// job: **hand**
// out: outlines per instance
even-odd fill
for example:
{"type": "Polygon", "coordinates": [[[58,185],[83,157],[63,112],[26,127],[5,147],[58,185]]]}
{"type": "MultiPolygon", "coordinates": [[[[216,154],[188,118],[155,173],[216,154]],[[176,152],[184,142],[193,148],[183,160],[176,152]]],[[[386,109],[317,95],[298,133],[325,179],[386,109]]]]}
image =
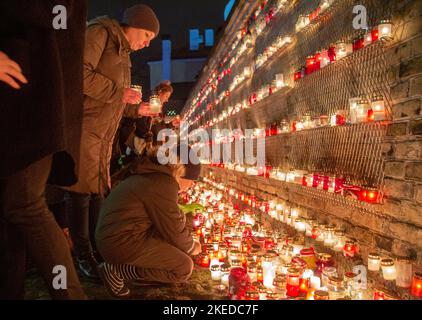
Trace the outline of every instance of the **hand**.
{"type": "Polygon", "coordinates": [[[0,51],[0,81],[4,82],[10,86],[15,89],[19,89],[22,87],[14,80],[17,80],[25,84],[29,83],[26,78],[25,78],[19,65],[14,61],[9,58],[4,52],[0,51]]]}
{"type": "Polygon", "coordinates": [[[192,253],[190,254],[193,256],[199,255],[202,251],[202,248],[200,243],[196,241],[194,241],[194,249],[192,253]]]}
{"type": "Polygon", "coordinates": [[[155,117],[159,116],[159,113],[152,113],[151,110],[150,104],[146,102],[143,102],[139,107],[138,111],[138,115],[144,117],[155,117]]]}
{"type": "Polygon", "coordinates": [[[124,91],[123,100],[124,103],[131,104],[137,104],[141,102],[142,100],[142,95],[137,91],[130,88],[126,88],[124,91]]]}

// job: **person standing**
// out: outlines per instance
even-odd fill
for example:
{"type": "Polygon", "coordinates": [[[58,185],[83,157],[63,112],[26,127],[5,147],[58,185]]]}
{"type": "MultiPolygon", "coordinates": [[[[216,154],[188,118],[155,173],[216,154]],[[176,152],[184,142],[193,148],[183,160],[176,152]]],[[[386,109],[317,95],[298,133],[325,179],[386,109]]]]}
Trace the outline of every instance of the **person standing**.
{"type": "Polygon", "coordinates": [[[0,299],[23,299],[26,254],[30,255],[34,263],[41,273],[51,296],[55,299],[85,299],[65,237],[48,208],[44,194],[47,182],[55,185],[70,186],[77,182],[77,177],[83,105],[83,52],[86,23],[86,1],[75,0],[32,1],[30,11],[26,0],[0,1],[0,149],[4,151],[1,156],[0,175],[0,299]],[[53,26],[53,9],[57,4],[66,7],[67,28],[56,30],[53,26]],[[65,273],[66,286],[54,286],[57,266],[65,273]]]}
{"type": "Polygon", "coordinates": [[[110,164],[113,142],[126,105],[139,103],[142,97],[138,91],[131,89],[131,68],[130,53],[149,46],[151,40],[158,35],[160,26],[157,17],[151,8],[145,5],[139,4],[125,10],[122,22],[106,17],[100,17],[90,22],[87,29],[84,59],[84,109],[80,161],[81,165],[79,171],[80,178],[77,184],[69,188],[65,196],[69,225],[78,267],[81,274],[89,278],[98,278],[96,271],[97,262],[94,255],[94,241],[93,236],[98,215],[103,198],[110,190],[111,185],[110,176],[110,164]]]}

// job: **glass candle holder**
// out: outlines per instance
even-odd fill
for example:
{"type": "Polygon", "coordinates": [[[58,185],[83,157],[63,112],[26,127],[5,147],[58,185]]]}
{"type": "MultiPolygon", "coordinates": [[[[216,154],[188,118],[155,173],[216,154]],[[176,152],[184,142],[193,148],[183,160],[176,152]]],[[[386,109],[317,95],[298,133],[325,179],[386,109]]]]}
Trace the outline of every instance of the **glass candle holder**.
{"type": "Polygon", "coordinates": [[[370,108],[368,100],[364,99],[366,98],[361,98],[357,104],[356,111],[356,121],[359,123],[366,122],[368,117],[368,112],[370,108]]]}
{"type": "Polygon", "coordinates": [[[368,112],[368,121],[382,121],[386,120],[386,113],[385,104],[383,96],[379,95],[375,95],[372,100],[370,108],[368,112]]]}
{"type": "Polygon", "coordinates": [[[335,226],[327,226],[325,232],[324,245],[328,247],[333,247],[335,244],[335,230],[336,230],[335,226]]]}
{"type": "Polygon", "coordinates": [[[384,280],[392,281],[396,280],[397,277],[397,273],[395,265],[394,260],[389,258],[385,258],[381,260],[381,266],[383,274],[384,280]]]}
{"type": "Polygon", "coordinates": [[[324,287],[328,285],[329,278],[332,277],[337,276],[337,270],[335,267],[329,266],[323,269],[321,276],[321,286],[324,287]]]}
{"type": "Polygon", "coordinates": [[[336,230],[335,233],[336,240],[336,244],[334,246],[333,250],[337,252],[342,252],[345,244],[346,239],[345,238],[345,234],[343,230],[336,230]]]}
{"type": "Polygon", "coordinates": [[[337,300],[345,298],[347,293],[344,287],[344,285],[343,278],[335,276],[329,277],[329,278],[327,286],[330,300],[337,300]]]}
{"type": "Polygon", "coordinates": [[[357,243],[355,239],[348,239],[345,244],[343,252],[343,255],[346,257],[353,258],[358,252],[358,248],[357,243]]]}
{"type": "Polygon", "coordinates": [[[422,297],[422,273],[415,273],[413,277],[411,288],[411,294],[416,297],[422,297]]]}
{"type": "Polygon", "coordinates": [[[316,292],[315,290],[314,296],[314,300],[329,300],[329,293],[326,291],[321,290],[317,290],[316,292]]]}
{"type": "Polygon", "coordinates": [[[223,264],[220,266],[221,278],[221,284],[225,285],[227,287],[229,284],[229,277],[231,266],[228,264],[223,264]]]}
{"type": "Polygon", "coordinates": [[[413,274],[413,268],[411,259],[407,257],[397,257],[396,260],[396,272],[397,270],[396,284],[398,287],[405,288],[410,288],[412,284],[413,274]]]}
{"type": "Polygon", "coordinates": [[[221,281],[221,272],[220,265],[211,265],[210,269],[211,273],[211,277],[213,281],[221,281]]]}
{"type": "Polygon", "coordinates": [[[150,108],[151,113],[160,113],[161,111],[162,106],[160,98],[156,95],[152,95],[149,100],[150,108]]]}
{"type": "Polygon", "coordinates": [[[393,35],[392,30],[392,24],[390,20],[382,20],[378,26],[378,37],[381,39],[391,39],[393,35]]]}
{"type": "Polygon", "coordinates": [[[249,289],[248,291],[247,289],[245,296],[245,300],[251,301],[255,301],[260,300],[259,297],[259,292],[255,290],[251,289],[249,289]]]}
{"type": "Polygon", "coordinates": [[[290,268],[288,271],[286,282],[287,295],[291,297],[295,297],[299,296],[300,290],[300,270],[295,268],[290,268]]]}
{"type": "Polygon", "coordinates": [[[381,258],[379,254],[375,253],[369,253],[368,256],[368,270],[377,272],[380,270],[381,262],[381,258]]]}
{"type": "Polygon", "coordinates": [[[307,266],[308,269],[315,270],[316,268],[316,256],[313,248],[305,248],[300,251],[300,257],[306,262],[307,266]]]}

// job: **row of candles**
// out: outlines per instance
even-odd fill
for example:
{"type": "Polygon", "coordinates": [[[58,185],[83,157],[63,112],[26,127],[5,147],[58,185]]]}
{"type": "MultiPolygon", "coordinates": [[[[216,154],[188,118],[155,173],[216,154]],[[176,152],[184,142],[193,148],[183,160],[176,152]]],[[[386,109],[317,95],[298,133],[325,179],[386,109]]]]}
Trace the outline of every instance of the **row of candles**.
{"type": "Polygon", "coordinates": [[[297,81],[325,67],[334,62],[344,58],[352,53],[361,49],[381,39],[391,39],[392,35],[392,23],[388,20],[382,20],[379,25],[366,33],[359,36],[353,40],[353,42],[349,43],[345,41],[339,41],[334,45],[332,45],[326,50],[321,51],[307,57],[305,65],[295,72],[294,76],[294,80],[297,81]]]}
{"type": "MultiPolygon", "coordinates": [[[[301,185],[304,187],[310,187],[343,196],[353,197],[356,200],[372,204],[381,203],[382,201],[382,195],[377,188],[362,187],[355,185],[347,184],[345,179],[343,177],[321,173],[311,173],[301,170],[291,170],[287,172],[278,168],[274,168],[271,166],[258,167],[238,165],[231,163],[226,164],[220,163],[213,163],[210,165],[225,169],[232,170],[251,176],[259,176],[288,183],[301,185]]],[[[201,162],[206,165],[206,160],[201,162]]]]}
{"type": "MultiPolygon", "coordinates": [[[[309,299],[338,299],[348,295],[353,299],[361,299],[366,285],[358,284],[362,281],[357,271],[346,273],[343,278],[338,275],[332,255],[325,253],[316,253],[312,247],[305,247],[303,240],[295,241],[291,238],[261,228],[257,218],[252,211],[247,210],[242,213],[235,207],[224,203],[222,189],[227,193],[227,188],[208,179],[208,182],[218,190],[210,190],[204,185],[199,184],[188,192],[189,201],[198,201],[209,209],[206,212],[196,216],[194,222],[195,233],[205,245],[206,250],[200,258],[199,264],[210,269],[212,280],[221,281],[222,288],[230,287],[231,272],[243,276],[247,275],[251,284],[248,290],[255,292],[256,298],[265,299],[305,296],[309,299]],[[257,227],[259,231],[251,231],[257,227]]],[[[422,297],[422,275],[418,273],[413,274],[411,261],[406,258],[385,258],[381,259],[378,254],[372,253],[368,256],[368,270],[372,272],[381,270],[385,281],[395,281],[398,287],[409,288],[413,296],[422,297]]],[[[346,257],[354,257],[359,251],[357,243],[352,239],[346,239],[343,231],[314,221],[312,229],[303,226],[303,219],[298,217],[288,222],[301,234],[311,237],[336,251],[342,251],[346,257]],[[319,230],[326,231],[316,231],[315,226],[320,226],[319,230]],[[336,233],[341,241],[335,240],[336,233]]],[[[383,290],[375,290],[373,298],[377,300],[389,298],[383,290]]],[[[272,203],[270,212],[280,210],[283,205],[272,203]]],[[[289,210],[295,215],[296,210],[289,210]]],[[[243,299],[248,296],[245,291],[243,299]]]]}
{"type": "MultiPolygon", "coordinates": [[[[331,45],[328,49],[310,56],[306,60],[306,65],[297,70],[293,76],[295,82],[323,68],[336,61],[344,58],[350,54],[380,39],[390,39],[392,36],[392,23],[388,20],[382,20],[380,24],[371,30],[355,39],[351,44],[344,41],[338,41],[335,45],[331,45]]],[[[265,54],[258,55],[255,67],[257,69],[263,65],[273,54],[286,44],[291,43],[291,36],[283,37],[280,36],[276,41],[265,50],[265,54]]],[[[260,100],[260,96],[268,96],[267,92],[275,85],[271,85],[263,86],[259,92],[252,94],[249,100],[249,104],[252,104],[260,100]]],[[[217,104],[221,103],[225,96],[228,96],[227,92],[230,93],[230,89],[235,87],[231,85],[228,90],[223,92],[215,102],[217,104]]],[[[195,120],[189,124],[193,124],[201,119],[205,113],[205,109],[204,112],[197,116],[195,120]]],[[[370,114],[367,119],[372,119],[370,114]]]]}
{"type": "Polygon", "coordinates": [[[306,27],[311,23],[314,21],[316,21],[318,17],[330,7],[336,0],[322,0],[319,6],[313,11],[309,14],[300,15],[297,21],[296,26],[296,32],[299,32],[306,27]]]}
{"type": "MultiPolygon", "coordinates": [[[[275,4],[265,10],[268,4],[268,0],[265,0],[257,10],[253,14],[249,21],[255,22],[254,27],[250,26],[242,30],[232,45],[229,53],[225,57],[220,65],[221,66],[225,64],[229,59],[230,56],[234,55],[230,60],[227,68],[217,77],[218,72],[213,72],[210,77],[197,95],[197,97],[193,99],[190,110],[186,113],[186,118],[189,119],[195,110],[195,108],[200,106],[207,98],[211,92],[216,90],[218,85],[227,73],[226,71],[233,67],[240,57],[242,56],[246,49],[253,46],[252,34],[255,34],[257,38],[261,35],[266,26],[268,26],[274,17],[278,14],[285,8],[288,1],[286,0],[277,0],[275,4]]],[[[291,37],[280,37],[270,46],[269,46],[261,56],[265,60],[280,48],[280,43],[287,40],[291,41],[291,37]]],[[[316,10],[321,13],[325,10],[335,1],[333,0],[322,0],[320,7],[316,10]]],[[[316,14],[310,14],[308,17],[311,22],[314,15],[316,18],[316,14]]],[[[258,57],[258,67],[260,63],[260,59],[258,57]]]]}
{"type": "MultiPolygon", "coordinates": [[[[253,47],[253,42],[251,30],[248,31],[249,27],[243,29],[239,32],[237,37],[231,46],[231,51],[228,53],[220,64],[220,66],[226,64],[229,59],[228,67],[219,74],[215,71],[211,73],[211,76],[193,101],[191,108],[187,114],[187,119],[194,112],[194,108],[202,104],[213,90],[216,90],[218,85],[227,74],[228,76],[228,70],[230,70],[247,49],[253,47]],[[231,59],[230,56],[234,56],[231,59]]],[[[269,1],[265,0],[257,10],[253,14],[249,21],[255,21],[255,30],[256,36],[260,35],[264,29],[281,10],[285,7],[287,0],[277,0],[275,5],[268,9],[267,13],[265,9],[269,1]]]]}

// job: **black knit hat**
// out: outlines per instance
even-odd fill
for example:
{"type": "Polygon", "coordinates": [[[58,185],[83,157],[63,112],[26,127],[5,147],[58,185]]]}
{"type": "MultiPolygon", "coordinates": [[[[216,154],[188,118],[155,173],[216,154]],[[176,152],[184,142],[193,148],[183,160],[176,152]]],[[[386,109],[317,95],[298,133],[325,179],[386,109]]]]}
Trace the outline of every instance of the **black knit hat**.
{"type": "Polygon", "coordinates": [[[154,32],[155,36],[157,36],[160,30],[160,24],[156,15],[152,9],[148,6],[143,4],[139,4],[129,8],[125,10],[122,22],[127,25],[134,28],[144,29],[149,31],[154,32]]]}

